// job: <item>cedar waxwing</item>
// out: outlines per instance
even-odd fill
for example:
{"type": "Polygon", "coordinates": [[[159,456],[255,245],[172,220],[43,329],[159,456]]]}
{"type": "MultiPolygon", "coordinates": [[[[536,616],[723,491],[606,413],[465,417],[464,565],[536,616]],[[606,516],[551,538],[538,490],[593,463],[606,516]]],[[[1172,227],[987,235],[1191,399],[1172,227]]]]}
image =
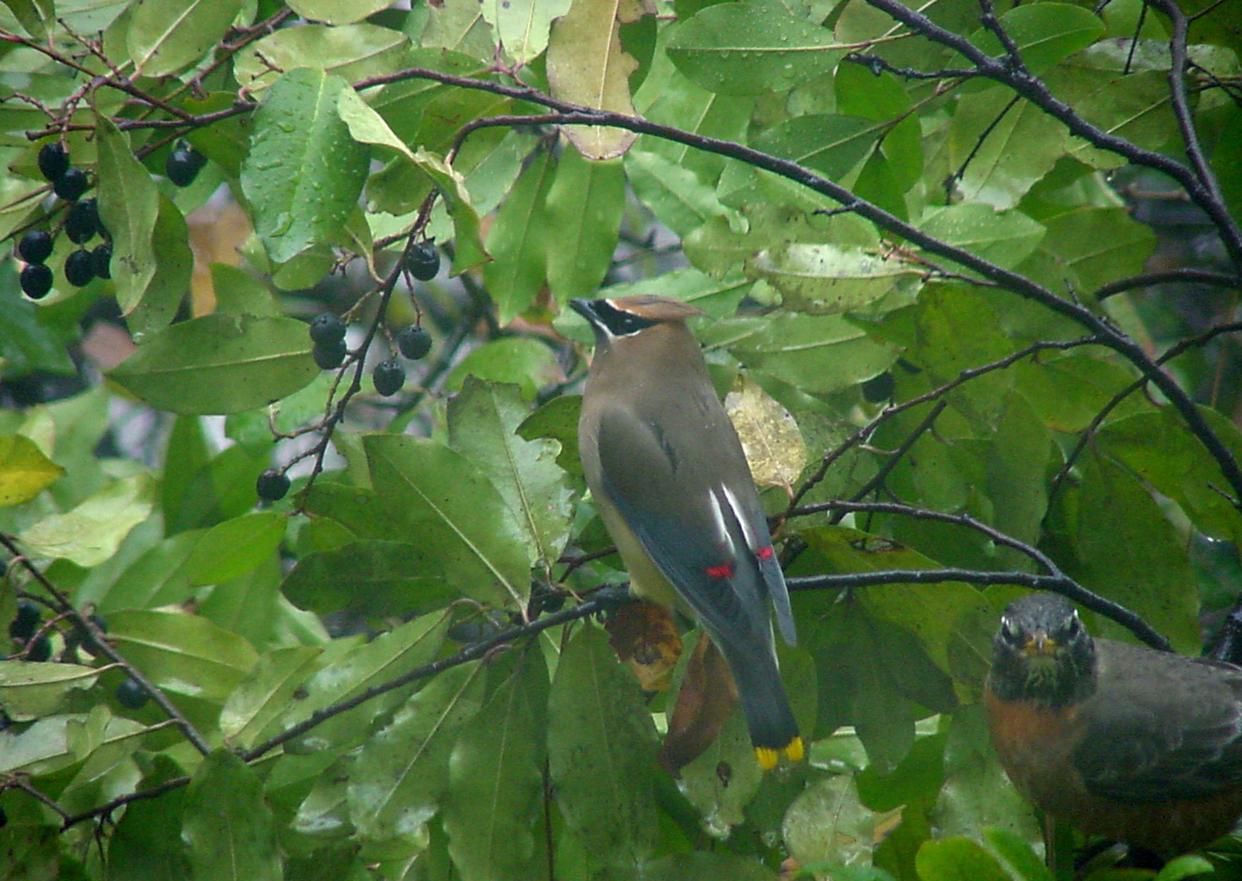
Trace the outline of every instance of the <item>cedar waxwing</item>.
{"type": "Polygon", "coordinates": [[[685,303],[655,295],[614,299],[572,300],[572,308],[586,318],[595,333],[596,349],[584,393],[579,428],[580,451],[585,477],[603,520],[618,549],[635,593],[672,606],[678,596],[701,622],[731,668],[759,764],[768,770],[783,757],[800,762],[805,749],[779,675],[768,604],[772,602],[783,638],[792,646],[796,637],[786,584],[771,542],[767,522],[737,434],[714,391],[700,348],[684,321],[700,312],[685,303]]]}

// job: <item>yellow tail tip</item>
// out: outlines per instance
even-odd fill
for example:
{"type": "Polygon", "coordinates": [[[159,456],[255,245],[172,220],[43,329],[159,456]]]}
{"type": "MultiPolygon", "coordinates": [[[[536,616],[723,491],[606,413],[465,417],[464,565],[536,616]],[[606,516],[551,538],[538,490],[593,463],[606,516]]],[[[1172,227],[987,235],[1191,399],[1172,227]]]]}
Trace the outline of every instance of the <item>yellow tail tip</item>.
{"type": "Polygon", "coordinates": [[[791,763],[797,763],[803,761],[805,754],[804,744],[801,736],[795,736],[789,743],[779,749],[768,747],[755,747],[755,755],[762,770],[771,771],[778,765],[782,756],[791,763]]]}

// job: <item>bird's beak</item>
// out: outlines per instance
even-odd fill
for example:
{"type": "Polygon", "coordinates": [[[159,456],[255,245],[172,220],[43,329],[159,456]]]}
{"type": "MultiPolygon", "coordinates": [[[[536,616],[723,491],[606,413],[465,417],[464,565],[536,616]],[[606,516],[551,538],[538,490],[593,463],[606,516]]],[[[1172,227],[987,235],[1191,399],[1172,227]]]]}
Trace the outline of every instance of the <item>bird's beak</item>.
{"type": "Polygon", "coordinates": [[[596,314],[592,306],[591,301],[580,298],[575,298],[570,301],[571,308],[582,316],[590,323],[594,324],[596,319],[596,314]]]}
{"type": "Polygon", "coordinates": [[[1056,640],[1050,637],[1046,631],[1040,629],[1032,632],[1023,646],[1023,653],[1029,656],[1046,657],[1054,654],[1059,646],[1056,640]]]}

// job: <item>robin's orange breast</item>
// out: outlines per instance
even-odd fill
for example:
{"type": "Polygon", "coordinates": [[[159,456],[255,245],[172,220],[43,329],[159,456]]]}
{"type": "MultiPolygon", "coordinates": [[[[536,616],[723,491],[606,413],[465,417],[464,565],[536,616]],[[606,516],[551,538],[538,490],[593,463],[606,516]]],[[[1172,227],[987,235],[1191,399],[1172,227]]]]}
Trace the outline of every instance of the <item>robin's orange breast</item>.
{"type": "Polygon", "coordinates": [[[1030,701],[1004,701],[988,690],[984,696],[994,746],[1004,769],[1018,790],[1041,810],[1085,832],[1120,840],[1160,853],[1178,853],[1214,840],[1230,831],[1242,811],[1242,787],[1234,787],[1205,797],[1160,800],[1111,798],[1089,792],[1073,758],[1088,727],[1078,708],[1047,708],[1030,701]]]}

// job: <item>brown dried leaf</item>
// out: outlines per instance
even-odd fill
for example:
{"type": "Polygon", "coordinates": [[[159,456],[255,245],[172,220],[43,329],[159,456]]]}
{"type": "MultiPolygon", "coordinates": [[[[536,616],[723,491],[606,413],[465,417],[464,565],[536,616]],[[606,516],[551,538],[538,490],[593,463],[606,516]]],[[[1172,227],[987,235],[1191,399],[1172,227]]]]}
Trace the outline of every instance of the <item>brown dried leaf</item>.
{"type": "Polygon", "coordinates": [[[649,602],[640,601],[623,605],[609,616],[605,626],[609,634],[610,644],[620,660],[627,664],[645,691],[667,691],[673,669],[681,655],[682,642],[671,613],[663,607],[649,602]]]}
{"type": "Polygon", "coordinates": [[[703,753],[717,737],[734,710],[738,697],[736,687],[724,658],[709,638],[704,634],[699,640],[687,664],[675,706],[668,720],[668,729],[659,756],[662,766],[676,777],[680,769],[703,753]]]}

